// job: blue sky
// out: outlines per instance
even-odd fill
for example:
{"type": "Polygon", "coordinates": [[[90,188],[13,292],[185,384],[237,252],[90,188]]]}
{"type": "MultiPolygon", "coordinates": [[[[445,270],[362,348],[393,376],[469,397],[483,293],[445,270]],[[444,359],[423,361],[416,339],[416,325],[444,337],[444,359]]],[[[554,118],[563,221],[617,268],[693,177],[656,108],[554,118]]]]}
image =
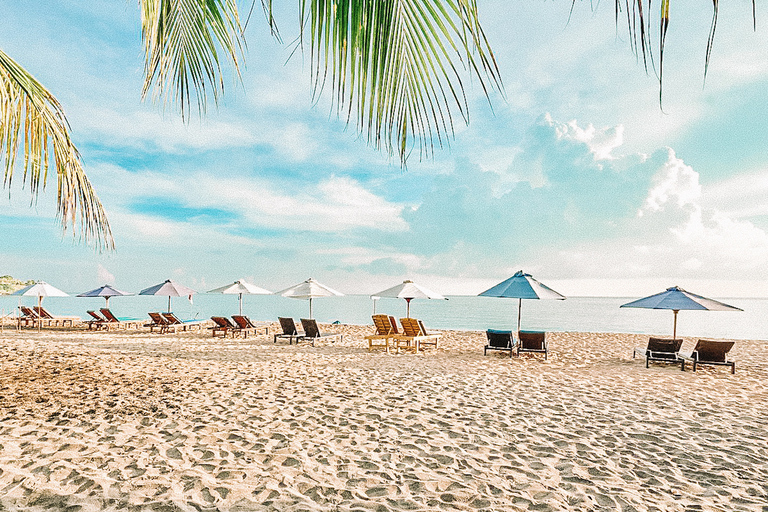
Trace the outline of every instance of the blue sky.
{"type": "MultiPolygon", "coordinates": [[[[767,19],[758,12],[757,32],[752,32],[750,2],[723,3],[706,87],[702,87],[705,51],[711,13],[692,0],[674,2],[666,51],[664,111],[659,109],[657,81],[632,54],[623,22],[616,28],[612,3],[578,2],[568,23],[571,1],[536,2],[480,0],[481,17],[505,82],[505,96],[493,93],[491,109],[477,84],[469,87],[470,126],[457,125],[455,139],[428,161],[412,158],[405,172],[332,114],[327,97],[312,101],[308,59],[273,40],[258,13],[250,20],[242,84],[229,74],[223,102],[185,125],[174,110],[140,100],[143,64],[136,2],[58,0],[46,2],[19,0],[0,7],[6,29],[0,35],[0,47],[39,78],[63,103],[86,169],[108,213],[118,250],[103,254],[61,233],[55,218],[55,181],[33,206],[17,180],[0,207],[0,274],[48,281],[65,290],[83,291],[108,282],[133,292],[171,277],[202,292],[243,277],[267,289],[278,290],[311,276],[345,293],[372,293],[408,278],[444,294],[476,294],[522,268],[567,295],[640,295],[676,285],[711,296],[764,296],[768,290],[768,128],[768,51],[765,46],[767,19]]],[[[286,42],[297,35],[295,2],[287,1],[277,19],[286,42]]]]}

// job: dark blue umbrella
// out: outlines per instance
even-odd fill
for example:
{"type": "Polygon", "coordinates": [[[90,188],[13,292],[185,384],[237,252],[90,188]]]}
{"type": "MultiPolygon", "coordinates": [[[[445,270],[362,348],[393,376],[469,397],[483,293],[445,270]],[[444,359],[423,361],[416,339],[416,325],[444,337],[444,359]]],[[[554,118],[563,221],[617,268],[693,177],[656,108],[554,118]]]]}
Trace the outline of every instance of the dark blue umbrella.
{"type": "Polygon", "coordinates": [[[516,298],[519,300],[518,305],[518,331],[520,330],[521,314],[521,307],[522,299],[546,299],[565,300],[566,297],[539,282],[529,274],[524,273],[521,269],[511,277],[489,289],[479,294],[479,296],[507,298],[516,298]]]}
{"type": "Polygon", "coordinates": [[[126,292],[121,291],[114,288],[110,285],[105,285],[90,291],[79,294],[77,297],[101,297],[105,298],[106,302],[106,307],[109,308],[109,298],[116,296],[122,296],[133,295],[132,293],[126,292]]]}
{"type": "Polygon", "coordinates": [[[622,308],[632,308],[661,309],[672,310],[674,314],[673,335],[673,339],[676,339],[676,333],[677,315],[680,310],[736,311],[744,311],[739,308],[708,298],[688,292],[679,287],[675,286],[667,289],[666,291],[619,306],[622,308]]]}

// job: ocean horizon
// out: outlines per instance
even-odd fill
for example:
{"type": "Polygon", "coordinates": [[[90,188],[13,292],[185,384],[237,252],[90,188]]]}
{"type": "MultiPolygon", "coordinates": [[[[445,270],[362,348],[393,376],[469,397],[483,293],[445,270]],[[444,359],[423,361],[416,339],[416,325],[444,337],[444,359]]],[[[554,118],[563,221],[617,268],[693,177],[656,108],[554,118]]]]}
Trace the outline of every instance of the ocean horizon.
{"type": "MultiPolygon", "coordinates": [[[[521,328],[528,330],[636,333],[671,337],[673,326],[672,311],[619,308],[637,297],[570,297],[566,300],[523,300],[521,328]]],[[[483,330],[490,328],[515,330],[517,322],[518,300],[471,296],[449,296],[447,300],[412,300],[411,316],[422,319],[430,329],[483,330]]],[[[701,311],[681,311],[678,316],[677,332],[678,336],[763,340],[768,338],[768,299],[748,298],[721,299],[745,311],[739,312],[701,311]]],[[[313,299],[313,315],[319,322],[370,325],[373,312],[402,317],[406,316],[405,300],[382,298],[374,301],[367,294],[313,299]]],[[[244,295],[243,313],[255,321],[276,321],[279,316],[290,316],[297,319],[310,316],[308,300],[291,299],[275,295],[244,295]]],[[[172,310],[183,319],[206,319],[213,315],[230,316],[239,312],[237,295],[195,294],[191,302],[185,297],[172,297],[172,310]]],[[[110,308],[119,317],[148,318],[148,311],[167,311],[168,298],[160,296],[128,296],[110,298],[110,308]]],[[[105,306],[104,298],[84,298],[71,296],[44,298],[44,306],[54,315],[72,315],[87,319],[87,311],[105,306]]],[[[20,305],[37,305],[35,297],[0,296],[0,310],[7,315],[20,305]]]]}

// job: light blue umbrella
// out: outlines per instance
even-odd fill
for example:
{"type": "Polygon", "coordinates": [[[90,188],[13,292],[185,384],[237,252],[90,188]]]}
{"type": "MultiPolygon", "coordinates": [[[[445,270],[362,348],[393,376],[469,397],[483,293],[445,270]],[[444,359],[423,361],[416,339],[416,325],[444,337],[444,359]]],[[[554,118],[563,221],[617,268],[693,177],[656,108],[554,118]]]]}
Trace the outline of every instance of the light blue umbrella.
{"type": "Polygon", "coordinates": [[[688,292],[679,287],[675,286],[669,288],[665,291],[651,296],[636,300],[620,306],[622,308],[635,308],[672,310],[674,314],[673,335],[673,339],[676,339],[677,314],[681,310],[737,311],[743,311],[742,309],[708,298],[688,292]]]}
{"type": "Polygon", "coordinates": [[[527,274],[520,270],[511,277],[489,289],[479,294],[478,296],[508,298],[518,298],[518,317],[517,330],[520,331],[521,319],[521,307],[522,299],[544,299],[565,300],[566,297],[534,279],[530,274],[527,274]]]}

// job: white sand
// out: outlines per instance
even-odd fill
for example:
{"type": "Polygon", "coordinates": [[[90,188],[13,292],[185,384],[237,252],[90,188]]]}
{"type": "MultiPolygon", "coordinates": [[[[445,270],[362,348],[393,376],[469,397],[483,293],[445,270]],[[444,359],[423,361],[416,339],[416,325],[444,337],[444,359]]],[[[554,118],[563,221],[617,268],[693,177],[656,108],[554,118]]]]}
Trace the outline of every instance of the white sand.
{"type": "Polygon", "coordinates": [[[114,333],[10,331],[0,332],[0,505],[8,509],[57,510],[76,505],[85,510],[457,510],[658,510],[768,510],[768,396],[766,392],[768,343],[739,341],[731,354],[738,364],[735,376],[724,367],[706,367],[695,373],[670,365],[651,365],[631,357],[632,347],[647,342],[647,336],[602,334],[551,333],[549,359],[482,354],[483,333],[448,332],[441,349],[418,354],[369,353],[362,338],[372,327],[322,326],[346,332],[344,342],[320,347],[273,344],[270,337],[213,339],[207,334],[151,335],[143,333],[114,333]]]}

